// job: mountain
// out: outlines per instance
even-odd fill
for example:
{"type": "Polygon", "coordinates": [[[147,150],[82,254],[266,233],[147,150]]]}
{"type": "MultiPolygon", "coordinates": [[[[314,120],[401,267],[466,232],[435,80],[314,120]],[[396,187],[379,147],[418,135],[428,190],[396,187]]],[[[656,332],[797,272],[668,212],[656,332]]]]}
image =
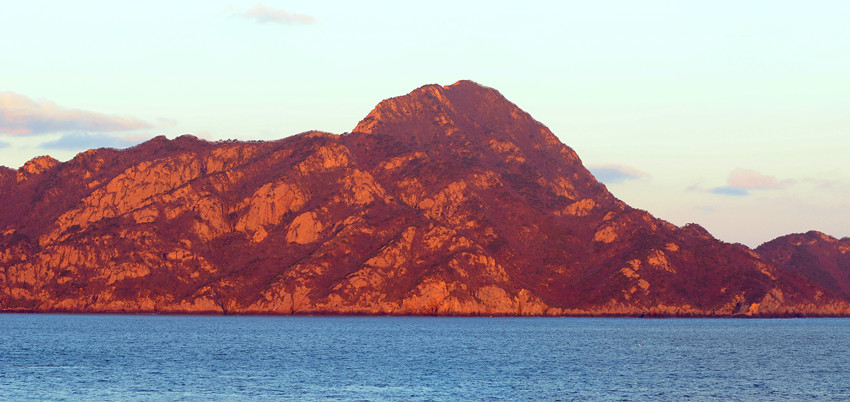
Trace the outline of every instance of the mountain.
{"type": "Polygon", "coordinates": [[[170,141],[162,136],[126,150],[100,149],[83,152],[64,164],[46,156],[33,159],[18,170],[0,169],[0,309],[7,311],[306,314],[575,315],[736,316],[849,315],[847,293],[821,283],[820,278],[770,262],[745,246],[720,242],[698,225],[675,226],[619,201],[585,169],[577,155],[546,128],[494,90],[467,80],[447,86],[427,85],[402,96],[381,101],[349,134],[308,132],[271,142],[207,142],[187,135],[170,141]]]}
{"type": "Polygon", "coordinates": [[[846,298],[850,297],[850,238],[837,239],[817,231],[811,231],[804,234],[793,234],[781,237],[760,245],[756,250],[758,254],[768,261],[789,271],[797,273],[846,298]]]}

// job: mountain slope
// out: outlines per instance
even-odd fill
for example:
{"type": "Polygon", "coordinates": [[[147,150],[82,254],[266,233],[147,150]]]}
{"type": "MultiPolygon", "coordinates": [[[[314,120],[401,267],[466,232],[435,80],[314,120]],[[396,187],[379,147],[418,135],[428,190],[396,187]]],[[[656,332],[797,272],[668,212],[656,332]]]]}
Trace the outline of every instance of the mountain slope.
{"type": "Polygon", "coordinates": [[[547,129],[494,90],[467,80],[449,86],[427,85],[406,95],[383,101],[347,135],[308,132],[273,142],[207,142],[186,136],[170,141],[161,137],[127,150],[92,149],[63,164],[48,157],[35,158],[16,172],[0,169],[0,246],[0,307],[4,310],[49,311],[241,313],[600,315],[833,315],[850,313],[846,297],[799,273],[766,263],[744,246],[721,243],[696,224],[679,228],[620,202],[584,168],[578,156],[547,129]]]}
{"type": "Polygon", "coordinates": [[[845,297],[850,297],[850,238],[837,239],[816,231],[811,231],[804,234],[793,234],[781,237],[760,245],[755,251],[765,259],[776,265],[792,272],[798,273],[836,293],[845,297]]]}

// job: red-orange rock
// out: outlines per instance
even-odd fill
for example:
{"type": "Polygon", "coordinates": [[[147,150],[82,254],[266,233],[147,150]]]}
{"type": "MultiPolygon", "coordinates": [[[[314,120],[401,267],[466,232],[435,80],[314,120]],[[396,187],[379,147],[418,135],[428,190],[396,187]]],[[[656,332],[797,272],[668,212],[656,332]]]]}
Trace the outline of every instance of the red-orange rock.
{"type": "Polygon", "coordinates": [[[847,253],[842,242],[807,251],[829,250],[823,260],[777,257],[718,241],[696,224],[678,228],[619,201],[583,167],[579,157],[542,125],[492,89],[463,80],[450,86],[429,85],[380,103],[349,135],[308,132],[273,142],[207,142],[187,135],[170,141],[161,136],[127,150],[100,149],[83,152],[64,164],[42,156],[16,171],[0,166],[0,311],[28,311],[289,314],[308,313],[353,314],[745,316],[850,315],[847,287],[823,283],[825,271],[834,280],[847,270],[826,264],[847,253]]]}
{"type": "Polygon", "coordinates": [[[850,238],[837,239],[817,231],[811,231],[804,234],[793,234],[781,237],[761,245],[755,250],[763,259],[787,270],[800,274],[826,288],[845,297],[850,297],[850,238]]]}

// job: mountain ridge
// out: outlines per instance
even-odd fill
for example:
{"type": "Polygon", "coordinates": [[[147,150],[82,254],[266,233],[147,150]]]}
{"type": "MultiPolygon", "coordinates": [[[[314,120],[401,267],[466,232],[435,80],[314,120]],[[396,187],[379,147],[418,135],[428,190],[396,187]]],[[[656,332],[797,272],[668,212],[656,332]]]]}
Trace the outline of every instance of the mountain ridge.
{"type": "Polygon", "coordinates": [[[775,264],[802,275],[845,297],[850,297],[850,237],[839,239],[814,230],[804,233],[797,233],[786,235],[764,243],[754,250],[769,261],[775,264]]]}
{"type": "Polygon", "coordinates": [[[48,157],[36,158],[16,171],[0,171],[0,195],[6,201],[0,211],[0,311],[262,314],[340,314],[754,316],[850,315],[847,294],[818,282],[819,277],[765,258],[745,246],[720,242],[698,225],[678,227],[619,201],[583,166],[577,154],[541,124],[496,91],[467,80],[445,86],[429,85],[379,103],[350,133],[341,135],[312,131],[270,142],[209,142],[185,135],[172,140],[159,137],[125,150],[89,150],[62,164],[48,157]]]}

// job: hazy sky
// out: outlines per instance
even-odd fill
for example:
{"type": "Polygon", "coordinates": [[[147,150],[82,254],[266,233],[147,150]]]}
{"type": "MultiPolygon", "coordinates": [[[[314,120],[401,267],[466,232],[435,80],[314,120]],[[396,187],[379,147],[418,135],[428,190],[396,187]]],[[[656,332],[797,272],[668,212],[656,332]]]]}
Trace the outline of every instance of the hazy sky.
{"type": "Polygon", "coordinates": [[[313,129],[339,133],[351,130],[381,99],[403,94],[426,83],[449,84],[467,78],[496,89],[554,131],[621,200],[677,224],[698,222],[720,239],[755,246],[779,235],[816,229],[839,238],[850,234],[850,2],[532,1],[519,2],[283,1],[22,1],[0,0],[0,165],[16,168],[36,155],[49,154],[63,161],[92,147],[125,147],[157,135],[176,136],[188,133],[209,139],[275,139],[313,129]]]}

